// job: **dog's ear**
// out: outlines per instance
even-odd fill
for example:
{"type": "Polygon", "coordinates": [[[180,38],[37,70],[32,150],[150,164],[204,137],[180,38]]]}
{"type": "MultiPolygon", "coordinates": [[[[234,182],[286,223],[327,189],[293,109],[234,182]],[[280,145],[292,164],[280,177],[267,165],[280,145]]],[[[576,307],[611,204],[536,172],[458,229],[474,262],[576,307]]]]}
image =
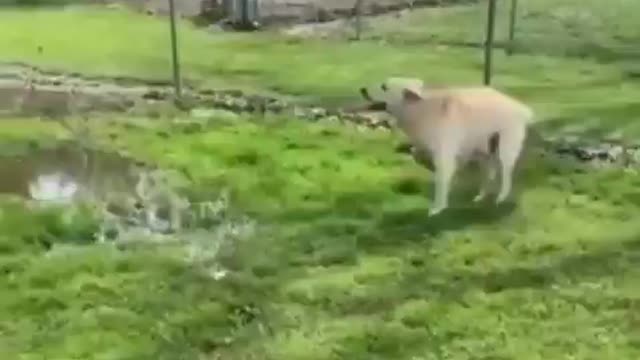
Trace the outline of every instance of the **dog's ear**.
{"type": "Polygon", "coordinates": [[[422,100],[422,94],[417,91],[414,89],[408,88],[404,88],[402,93],[404,101],[409,102],[409,103],[418,101],[422,100]]]}

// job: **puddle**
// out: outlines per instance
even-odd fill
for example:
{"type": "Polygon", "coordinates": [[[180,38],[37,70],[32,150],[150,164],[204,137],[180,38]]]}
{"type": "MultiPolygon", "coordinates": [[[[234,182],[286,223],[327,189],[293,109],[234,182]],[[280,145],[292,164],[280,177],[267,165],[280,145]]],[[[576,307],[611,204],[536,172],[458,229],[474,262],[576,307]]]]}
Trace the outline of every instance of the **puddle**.
{"type": "Polygon", "coordinates": [[[74,201],[83,196],[89,196],[93,198],[102,198],[108,194],[121,193],[135,195],[135,188],[140,180],[140,176],[146,169],[140,164],[117,154],[96,150],[87,150],[73,144],[61,144],[54,147],[40,148],[32,148],[19,154],[0,156],[0,171],[3,175],[0,179],[0,193],[17,195],[28,200],[61,202],[66,203],[74,201]]]}
{"type": "Polygon", "coordinates": [[[144,230],[148,233],[166,233],[181,230],[189,219],[188,212],[192,204],[178,193],[172,186],[174,178],[170,178],[170,172],[151,167],[115,153],[81,147],[74,143],[62,143],[55,146],[38,148],[34,147],[16,152],[14,148],[5,149],[4,154],[13,149],[16,154],[0,156],[0,171],[4,176],[0,178],[0,194],[17,196],[36,206],[61,206],[71,209],[77,204],[90,204],[106,227],[124,229],[136,228],[144,230]]]}
{"type": "Polygon", "coordinates": [[[37,211],[41,206],[54,205],[54,210],[63,217],[67,214],[81,214],[97,221],[91,241],[114,243],[121,247],[143,245],[160,245],[181,246],[183,259],[190,264],[201,266],[213,279],[218,280],[227,274],[217,260],[219,255],[232,252],[237,242],[253,233],[254,224],[249,218],[235,215],[229,211],[228,196],[224,191],[219,197],[192,201],[180,193],[180,176],[168,170],[157,169],[115,153],[83,148],[71,142],[48,147],[37,148],[33,146],[29,148],[6,147],[0,150],[4,155],[0,157],[0,196],[16,196],[25,200],[33,211],[37,211]]]}

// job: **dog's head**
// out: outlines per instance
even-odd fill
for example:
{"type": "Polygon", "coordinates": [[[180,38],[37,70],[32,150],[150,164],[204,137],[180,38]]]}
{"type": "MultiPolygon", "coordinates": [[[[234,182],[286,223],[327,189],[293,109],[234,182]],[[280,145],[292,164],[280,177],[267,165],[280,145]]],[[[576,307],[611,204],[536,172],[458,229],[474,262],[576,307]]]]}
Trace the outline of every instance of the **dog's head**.
{"type": "Polygon", "coordinates": [[[422,80],[414,78],[396,78],[387,78],[383,83],[369,87],[364,87],[360,89],[361,94],[369,103],[368,109],[378,111],[386,111],[396,115],[399,110],[410,104],[414,103],[423,99],[424,93],[424,84],[422,80]]]}

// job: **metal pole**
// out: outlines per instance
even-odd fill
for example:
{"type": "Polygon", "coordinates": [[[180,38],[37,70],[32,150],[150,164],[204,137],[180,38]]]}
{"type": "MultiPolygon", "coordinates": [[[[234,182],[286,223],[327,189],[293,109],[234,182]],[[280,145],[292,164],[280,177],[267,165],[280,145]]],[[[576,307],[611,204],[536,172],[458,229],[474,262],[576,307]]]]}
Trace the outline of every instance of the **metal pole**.
{"type": "Polygon", "coordinates": [[[175,90],[175,95],[177,99],[181,99],[181,86],[180,67],[178,55],[177,31],[176,28],[176,18],[174,0],[169,0],[170,23],[171,43],[172,56],[173,70],[173,78],[175,90]]]}
{"type": "Polygon", "coordinates": [[[487,27],[486,31],[485,50],[484,77],[484,85],[491,85],[492,69],[492,53],[494,37],[495,19],[496,0],[488,0],[487,27]]]}
{"type": "Polygon", "coordinates": [[[362,20],[363,4],[363,0],[356,0],[355,7],[355,11],[356,21],[355,25],[356,29],[356,39],[359,40],[361,39],[362,29],[362,20]]]}
{"type": "Polygon", "coordinates": [[[250,19],[249,16],[249,1],[247,0],[242,0],[241,3],[241,23],[243,27],[249,28],[250,19]]]}
{"type": "Polygon", "coordinates": [[[507,48],[507,54],[510,55],[513,53],[514,49],[515,31],[516,27],[517,15],[518,0],[512,0],[511,3],[510,17],[509,28],[509,40],[507,48]]]}

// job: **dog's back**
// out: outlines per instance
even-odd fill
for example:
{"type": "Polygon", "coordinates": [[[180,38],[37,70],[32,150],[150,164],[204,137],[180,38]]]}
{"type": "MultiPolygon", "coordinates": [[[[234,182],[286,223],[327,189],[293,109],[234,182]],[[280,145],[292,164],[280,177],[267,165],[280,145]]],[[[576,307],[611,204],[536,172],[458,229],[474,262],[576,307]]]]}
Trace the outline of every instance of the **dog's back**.
{"type": "Polygon", "coordinates": [[[529,107],[507,95],[489,87],[470,87],[468,88],[438,88],[425,91],[424,101],[412,110],[408,110],[405,130],[409,136],[429,147],[438,146],[455,146],[462,154],[470,154],[475,152],[492,153],[499,145],[514,147],[521,141],[525,134],[527,124],[533,119],[533,112],[529,107]]]}

